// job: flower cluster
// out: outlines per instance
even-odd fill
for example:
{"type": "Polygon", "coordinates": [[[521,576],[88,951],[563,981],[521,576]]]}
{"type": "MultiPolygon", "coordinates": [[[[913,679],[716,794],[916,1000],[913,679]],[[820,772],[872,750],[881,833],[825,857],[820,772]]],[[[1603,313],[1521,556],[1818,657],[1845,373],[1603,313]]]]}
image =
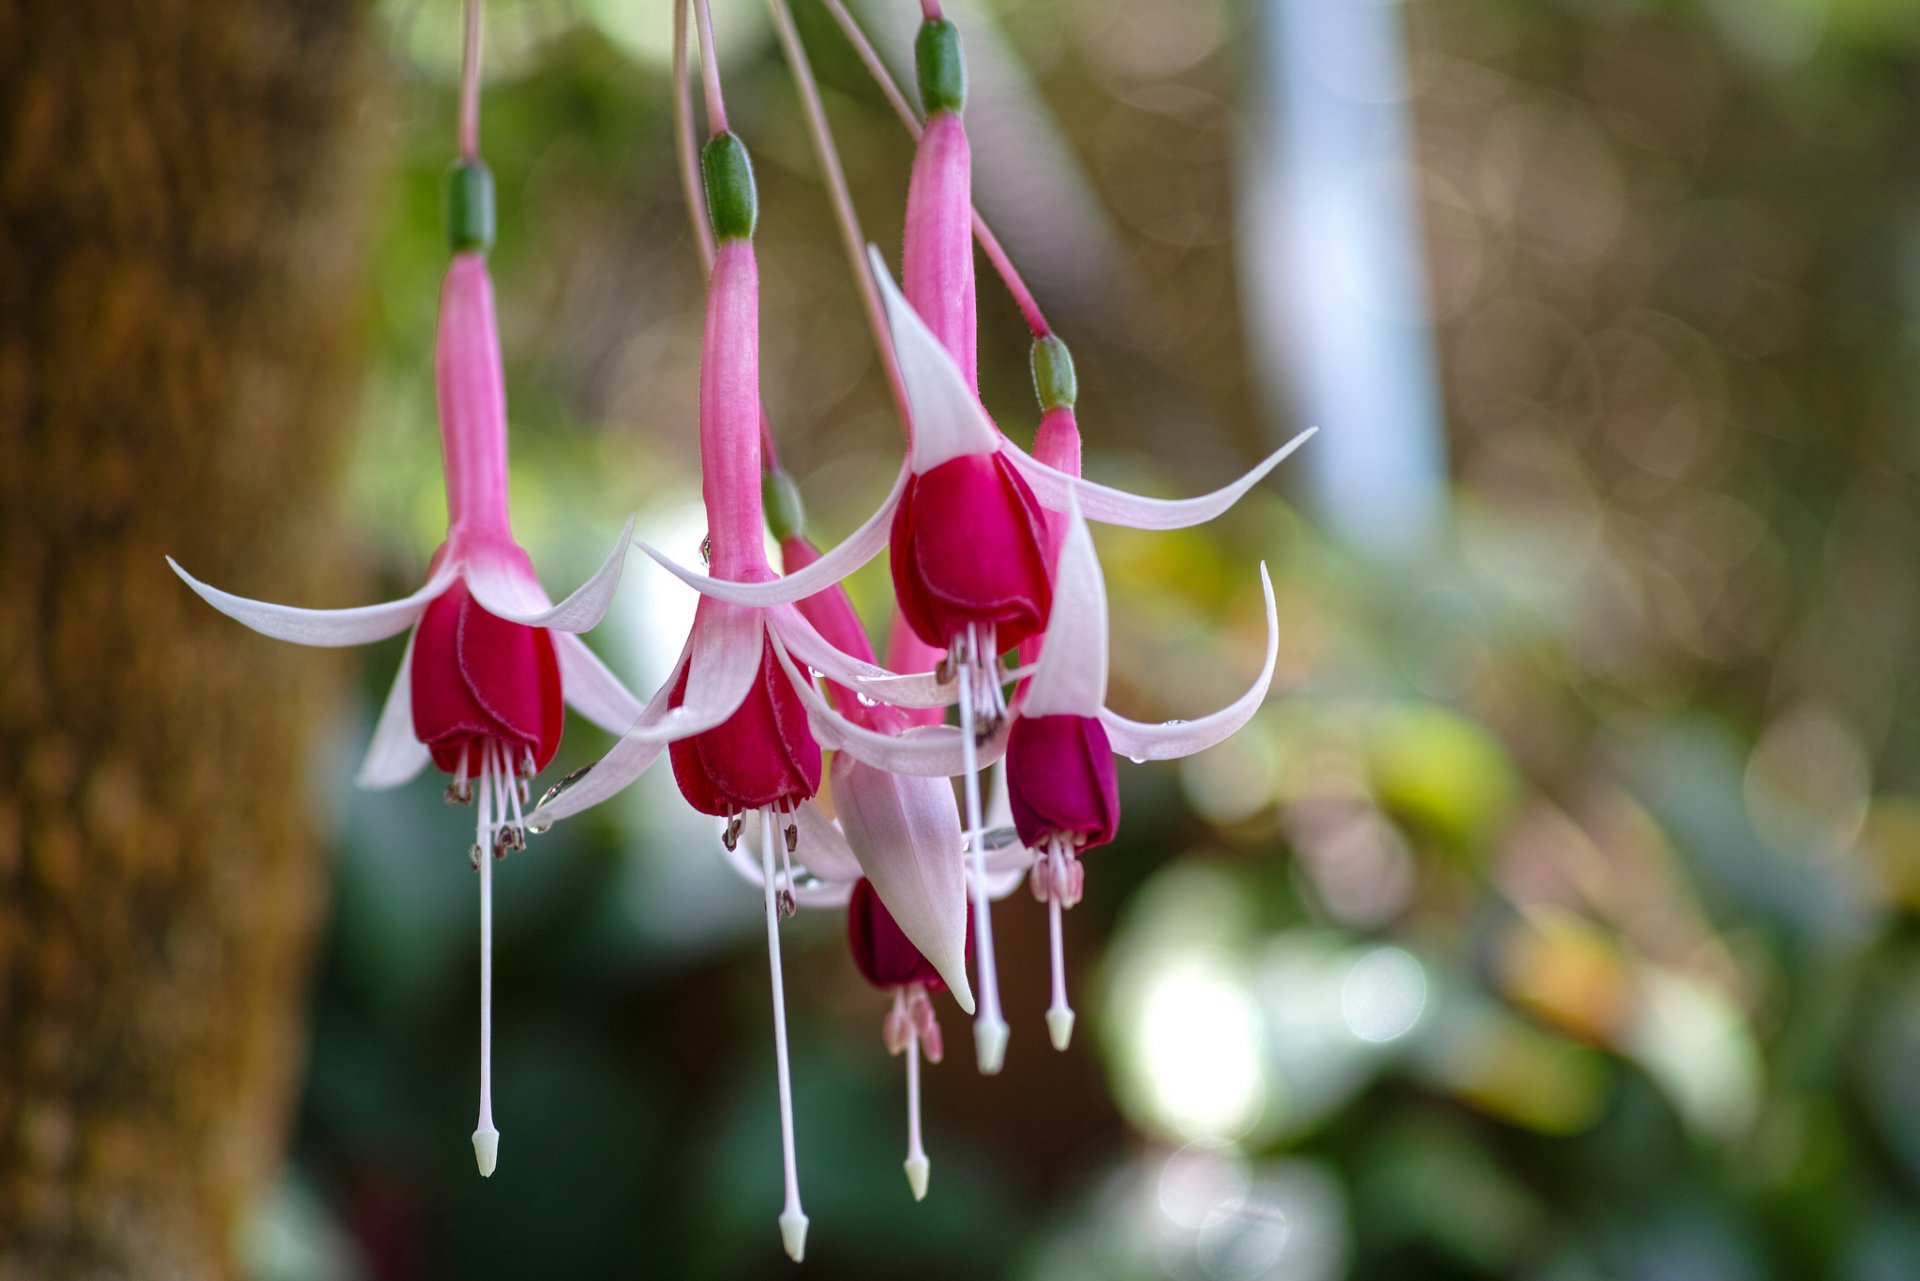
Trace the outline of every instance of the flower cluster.
{"type": "MultiPolygon", "coordinates": [[[[482,1101],[473,1143],[482,1174],[493,1171],[499,1144],[489,1102],[490,862],[546,828],[617,794],[665,755],[685,801],[717,819],[724,856],[764,896],[787,1192],[779,1221],[788,1254],[803,1256],[808,1222],[799,1195],[780,947],[781,921],[802,907],[843,909],[856,968],[887,1000],[881,1041],[907,1063],[909,1185],[923,1197],[930,1176],[919,1119],[920,1062],[943,1057],[935,999],[947,992],[973,1020],[978,1069],[999,1072],[1009,1043],[994,964],[992,903],[1025,880],[1048,909],[1054,995],[1045,1020],[1056,1048],[1072,1037],[1060,916],[1082,897],[1085,852],[1114,840],[1121,816],[1115,753],[1140,761],[1186,755],[1223,740],[1254,715],[1272,678],[1277,642],[1273,592],[1262,567],[1268,638],[1263,667],[1237,702],[1201,719],[1143,725],[1108,709],[1108,605],[1088,521],[1172,530],[1221,513],[1292,451],[1298,439],[1225,489],[1183,502],[1142,498],[1081,479],[1073,362],[995,246],[992,252],[1033,326],[1039,418],[1031,455],[1012,443],[985,410],[977,380],[972,180],[960,33],[929,3],[915,52],[924,119],[909,180],[900,286],[876,248],[855,261],[902,412],[907,454],[889,497],[848,539],[824,555],[808,540],[797,488],[767,452],[759,366],[758,200],[748,150],[728,127],[703,3],[707,139],[690,192],[710,259],[697,417],[708,563],[695,571],[639,545],[701,594],[673,672],[642,706],[578,639],[608,608],[631,529],[587,585],[553,606],[512,534],[507,511],[505,402],[485,255],[493,237],[491,183],[473,145],[477,10],[471,8],[460,161],[452,173],[451,247],[436,362],[450,528],[423,589],[394,603],[322,612],[242,600],[178,573],[214,607],[270,636],[315,645],[353,645],[414,629],[360,778],[366,786],[397,786],[430,762],[449,776],[448,800],[475,804],[482,911],[482,1101]],[[840,581],[887,547],[897,608],[887,665],[881,665],[840,581]],[[619,737],[609,754],[531,801],[530,781],[556,754],[568,705],[619,737]]],[[[842,194],[850,244],[862,243],[842,194]]]]}

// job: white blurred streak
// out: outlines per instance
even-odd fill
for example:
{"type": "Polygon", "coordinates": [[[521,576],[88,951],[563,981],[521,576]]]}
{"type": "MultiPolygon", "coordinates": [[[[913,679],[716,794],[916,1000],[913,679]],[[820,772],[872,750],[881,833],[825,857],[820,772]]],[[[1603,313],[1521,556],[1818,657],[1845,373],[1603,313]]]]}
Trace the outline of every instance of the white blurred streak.
{"type": "Polygon", "coordinates": [[[1398,0],[1278,0],[1256,8],[1254,95],[1242,193],[1241,240],[1249,351],[1275,430],[1285,434],[1297,422],[1325,429],[1303,459],[1319,507],[1346,541],[1370,554],[1399,560],[1415,555],[1437,535],[1446,516],[1445,451],[1420,242],[1398,0]]]}

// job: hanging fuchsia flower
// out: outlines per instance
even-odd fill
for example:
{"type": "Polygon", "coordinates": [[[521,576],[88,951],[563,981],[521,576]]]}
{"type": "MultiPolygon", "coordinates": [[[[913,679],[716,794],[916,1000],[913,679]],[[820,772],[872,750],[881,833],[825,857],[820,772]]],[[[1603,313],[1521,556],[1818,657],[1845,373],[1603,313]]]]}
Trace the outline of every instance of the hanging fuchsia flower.
{"type": "Polygon", "coordinates": [[[499,1137],[492,1120],[490,1094],[491,854],[523,847],[528,782],[552,760],[562,736],[566,704],[613,733],[622,732],[637,718],[640,705],[575,635],[601,620],[618,585],[632,521],[594,577],[556,607],[512,534],[507,497],[507,428],[498,336],[485,254],[492,240],[492,183],[484,165],[469,156],[453,171],[451,231],[455,254],[443,285],[435,362],[450,527],[423,588],[400,600],[349,610],[310,610],[244,599],[200,583],[169,558],[174,571],[215,608],[267,636],[315,646],[363,645],[414,628],[359,774],[360,785],[377,789],[403,784],[430,762],[452,777],[447,798],[463,803],[478,800],[472,861],[482,874],[482,1049],[480,1114],[473,1140],[480,1173],[493,1173],[499,1137]]]}
{"type": "Polygon", "coordinates": [[[1004,770],[1011,812],[1019,839],[1034,855],[1031,883],[1036,897],[1048,904],[1052,955],[1053,998],[1047,1017],[1055,1046],[1064,1049],[1071,1035],[1073,1014],[1066,1000],[1060,912],[1080,901],[1084,879],[1079,854],[1112,841],[1120,817],[1113,751],[1139,761],[1184,757],[1223,741],[1244,726],[1259,708],[1271,681],[1278,650],[1277,618],[1271,581],[1263,564],[1260,571],[1267,622],[1267,641],[1261,673],[1243,695],[1225,708],[1196,720],[1146,724],[1124,718],[1107,708],[1108,624],[1104,580],[1086,523],[1071,501],[1055,576],[1056,606],[1032,675],[1016,697],[1004,770]]]}
{"type": "MultiPolygon", "coordinates": [[[[889,910],[889,920],[970,1014],[975,1003],[965,969],[967,893],[962,858],[964,843],[952,790],[945,778],[890,773],[840,751],[832,767],[832,794],[846,839],[866,877],[889,910]]],[[[836,585],[799,602],[798,608],[838,650],[864,662],[872,659],[871,643],[842,587],[836,585]]],[[[832,696],[849,719],[875,734],[898,736],[910,730],[905,712],[863,697],[842,685],[829,685],[832,696]]],[[[803,535],[797,493],[779,506],[787,513],[775,524],[787,570],[802,569],[819,555],[803,535]]]]}

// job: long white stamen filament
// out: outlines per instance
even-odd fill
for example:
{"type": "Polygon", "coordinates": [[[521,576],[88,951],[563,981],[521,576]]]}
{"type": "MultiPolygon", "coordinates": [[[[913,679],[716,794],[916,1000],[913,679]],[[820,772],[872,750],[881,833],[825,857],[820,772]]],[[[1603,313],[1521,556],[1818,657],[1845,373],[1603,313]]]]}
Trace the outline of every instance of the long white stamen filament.
{"type": "MultiPolygon", "coordinates": [[[[909,1018],[910,1038],[905,1054],[906,1068],[908,1122],[908,1153],[904,1166],[915,1201],[924,1199],[927,1188],[930,1164],[923,1146],[921,1121],[920,1080],[920,1037],[918,1028],[909,1018]]],[[[902,998],[896,993],[896,1007],[902,998]]]]}
{"type": "MultiPolygon", "coordinates": [[[[1009,1031],[1001,1012],[986,875],[980,786],[975,729],[973,674],[966,671],[957,683],[961,729],[966,836],[972,857],[972,891],[979,1012],[974,1026],[977,1065],[981,1074],[997,1074],[1002,1067],[1009,1031]]],[[[960,661],[968,665],[977,661],[977,631],[970,623],[960,661]]]]}
{"type": "Polygon", "coordinates": [[[1057,1051],[1065,1051],[1070,1043],[1075,1017],[1067,999],[1063,939],[1062,902],[1066,880],[1065,855],[1058,837],[1049,842],[1049,881],[1048,908],[1051,957],[1052,999],[1046,1018],[1051,1039],[1057,1051]]]}
{"type": "Polygon", "coordinates": [[[492,956],[493,772],[492,743],[483,747],[479,795],[476,846],[479,858],[481,947],[480,998],[480,1091],[478,1121],[472,1139],[478,1170],[483,1177],[490,1177],[496,1168],[499,1136],[492,1117],[490,1084],[492,956]]]}
{"type": "Polygon", "coordinates": [[[774,824],[771,809],[762,809],[761,855],[770,969],[785,1185],[785,1201],[779,1224],[786,1253],[796,1262],[803,1260],[808,1220],[801,1207],[797,1174],[783,980],[773,861],[774,824]]]}

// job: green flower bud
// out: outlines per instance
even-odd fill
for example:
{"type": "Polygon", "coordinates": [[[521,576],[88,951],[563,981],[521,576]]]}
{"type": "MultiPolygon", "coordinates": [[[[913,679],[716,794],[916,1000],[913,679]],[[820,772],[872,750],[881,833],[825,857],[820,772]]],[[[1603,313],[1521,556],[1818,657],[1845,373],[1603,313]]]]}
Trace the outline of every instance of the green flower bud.
{"type": "Polygon", "coordinates": [[[958,30],[952,22],[943,18],[923,23],[915,41],[915,58],[918,82],[923,108],[929,116],[944,109],[958,113],[964,110],[967,89],[965,60],[958,30]]]}
{"type": "Polygon", "coordinates": [[[447,186],[446,229],[450,248],[456,253],[476,250],[485,254],[493,246],[496,230],[496,211],[493,181],[489,170],[483,162],[476,158],[457,162],[450,172],[447,186]]]}
{"type": "Polygon", "coordinates": [[[781,470],[771,469],[762,472],[762,496],[765,521],[776,541],[783,542],[790,538],[801,536],[805,533],[805,520],[803,504],[797,486],[790,475],[781,470]]]}
{"type": "Polygon", "coordinates": [[[757,194],[750,160],[744,144],[731,132],[714,136],[702,150],[701,165],[710,220],[715,234],[720,239],[751,238],[757,222],[757,194]]]}
{"type": "Polygon", "coordinates": [[[1077,379],[1072,358],[1066,344],[1056,336],[1048,335],[1034,341],[1031,351],[1031,363],[1036,395],[1043,411],[1063,406],[1071,408],[1077,401],[1077,379]]]}

